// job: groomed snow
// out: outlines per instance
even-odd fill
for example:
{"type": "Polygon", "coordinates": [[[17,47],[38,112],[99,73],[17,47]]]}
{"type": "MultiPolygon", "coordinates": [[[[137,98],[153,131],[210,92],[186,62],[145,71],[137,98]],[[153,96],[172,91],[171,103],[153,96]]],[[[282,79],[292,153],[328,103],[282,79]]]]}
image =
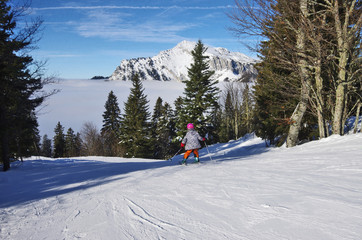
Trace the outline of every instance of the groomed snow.
{"type": "Polygon", "coordinates": [[[67,159],[48,159],[37,157],[13,163],[10,172],[0,172],[0,239],[35,239],[209,239],[253,239],[258,240],[303,239],[307,240],[334,239],[362,239],[362,133],[333,137],[308,143],[292,148],[265,148],[263,140],[252,136],[225,144],[216,144],[200,151],[202,164],[191,164],[184,166],[176,164],[183,156],[177,156],[172,162],[166,161],[96,157],[87,157],[67,159]]]}

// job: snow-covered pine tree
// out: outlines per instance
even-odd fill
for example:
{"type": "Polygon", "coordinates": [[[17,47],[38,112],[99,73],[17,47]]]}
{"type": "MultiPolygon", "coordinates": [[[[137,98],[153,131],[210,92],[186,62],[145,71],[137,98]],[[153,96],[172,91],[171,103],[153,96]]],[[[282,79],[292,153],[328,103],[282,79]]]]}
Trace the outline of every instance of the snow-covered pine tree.
{"type": "Polygon", "coordinates": [[[121,124],[121,145],[124,150],[124,157],[137,157],[146,158],[152,156],[151,139],[151,133],[150,124],[148,120],[150,116],[147,97],[144,93],[143,85],[137,74],[133,76],[132,81],[133,86],[127,100],[124,105],[124,111],[123,118],[121,124]]]}
{"type": "Polygon", "coordinates": [[[193,57],[193,62],[188,70],[188,80],[184,81],[186,85],[184,91],[183,106],[178,114],[178,120],[177,127],[180,132],[178,132],[179,136],[184,135],[186,131],[186,126],[188,122],[194,123],[197,130],[203,135],[211,131],[213,127],[212,119],[213,113],[218,105],[219,91],[216,80],[212,80],[211,77],[215,72],[209,70],[208,57],[204,55],[207,49],[200,40],[199,40],[191,53],[193,57]]]}
{"type": "Polygon", "coordinates": [[[103,114],[103,126],[101,130],[101,134],[104,141],[104,151],[106,156],[121,156],[121,147],[119,146],[120,136],[120,128],[122,119],[121,116],[121,111],[118,104],[117,98],[112,91],[108,94],[108,98],[105,104],[105,111],[103,114]]]}

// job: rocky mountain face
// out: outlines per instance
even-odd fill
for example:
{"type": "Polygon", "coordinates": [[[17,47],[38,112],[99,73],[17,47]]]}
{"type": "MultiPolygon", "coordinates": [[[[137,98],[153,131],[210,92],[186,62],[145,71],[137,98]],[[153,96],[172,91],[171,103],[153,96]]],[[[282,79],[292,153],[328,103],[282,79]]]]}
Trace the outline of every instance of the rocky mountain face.
{"type": "MultiPolygon", "coordinates": [[[[127,60],[123,60],[113,73],[109,79],[112,80],[130,80],[134,74],[138,73],[142,80],[175,81],[183,81],[188,79],[188,69],[193,61],[191,53],[197,42],[183,41],[175,47],[169,50],[162,51],[157,55],[153,57],[143,58],[138,58],[127,60]]],[[[216,48],[208,46],[208,49],[205,54],[209,59],[210,70],[216,71],[213,77],[219,81],[237,81],[250,82],[255,78],[257,73],[254,65],[257,61],[239,52],[231,52],[224,48],[216,48]]]]}

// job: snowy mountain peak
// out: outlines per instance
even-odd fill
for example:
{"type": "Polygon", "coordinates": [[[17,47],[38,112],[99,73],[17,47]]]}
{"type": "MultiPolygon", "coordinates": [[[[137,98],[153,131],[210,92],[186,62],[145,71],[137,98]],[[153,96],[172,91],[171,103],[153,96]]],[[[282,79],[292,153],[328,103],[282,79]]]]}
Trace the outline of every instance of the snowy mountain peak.
{"type": "Polygon", "coordinates": [[[196,42],[189,41],[185,40],[181,41],[181,42],[177,44],[175,48],[179,48],[189,50],[191,50],[195,47],[196,43],[196,42]]]}
{"type": "MultiPolygon", "coordinates": [[[[142,80],[175,81],[182,81],[187,80],[188,69],[193,61],[191,53],[197,43],[184,40],[171,49],[162,51],[157,55],[153,57],[143,58],[142,57],[128,60],[123,60],[113,73],[109,80],[130,80],[134,74],[138,73],[138,74],[142,80]]],[[[219,81],[243,81],[248,82],[253,80],[256,75],[256,71],[253,66],[256,61],[242,53],[236,52],[231,52],[225,48],[206,46],[208,48],[205,55],[209,56],[209,60],[210,70],[216,71],[213,78],[219,81]]]]}

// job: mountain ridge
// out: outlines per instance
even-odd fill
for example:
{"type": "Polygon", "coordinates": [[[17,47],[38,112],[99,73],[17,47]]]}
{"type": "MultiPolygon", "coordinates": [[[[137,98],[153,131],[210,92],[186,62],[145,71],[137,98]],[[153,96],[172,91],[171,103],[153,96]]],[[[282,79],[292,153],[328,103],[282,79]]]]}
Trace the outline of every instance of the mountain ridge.
{"type": "MultiPolygon", "coordinates": [[[[171,49],[161,51],[158,55],[151,57],[142,57],[122,60],[120,64],[115,70],[109,79],[110,80],[129,80],[137,73],[142,80],[175,81],[184,81],[188,79],[188,69],[193,61],[191,53],[197,43],[184,40],[171,49]]],[[[253,65],[258,61],[240,52],[233,52],[221,47],[213,47],[204,45],[208,48],[204,55],[209,56],[210,70],[216,71],[212,78],[220,82],[225,81],[238,81],[249,82],[255,79],[257,72],[253,65]]]]}

